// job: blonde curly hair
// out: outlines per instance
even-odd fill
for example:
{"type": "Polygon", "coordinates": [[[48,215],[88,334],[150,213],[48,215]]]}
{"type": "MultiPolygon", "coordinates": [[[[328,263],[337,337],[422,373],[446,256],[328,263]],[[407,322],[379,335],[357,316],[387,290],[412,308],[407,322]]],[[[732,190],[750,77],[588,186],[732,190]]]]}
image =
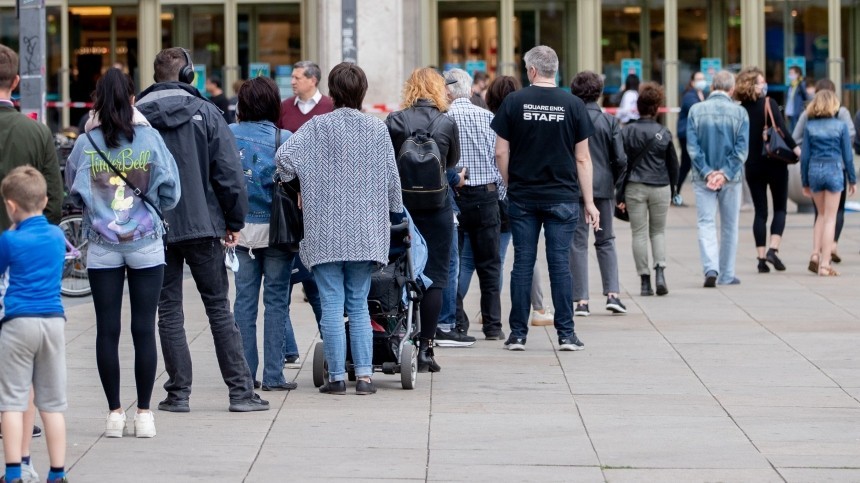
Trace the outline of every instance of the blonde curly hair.
{"type": "Polygon", "coordinates": [[[764,77],[762,70],[757,67],[749,67],[742,70],[738,75],[736,81],[734,95],[737,100],[741,102],[753,102],[757,100],[758,96],[755,91],[758,77],[760,76],[764,77]]]}
{"type": "Polygon", "coordinates": [[[411,74],[404,84],[402,95],[402,106],[404,109],[414,106],[419,99],[423,99],[428,100],[432,103],[442,112],[447,111],[449,103],[445,86],[445,79],[433,68],[426,67],[415,69],[411,74]]]}

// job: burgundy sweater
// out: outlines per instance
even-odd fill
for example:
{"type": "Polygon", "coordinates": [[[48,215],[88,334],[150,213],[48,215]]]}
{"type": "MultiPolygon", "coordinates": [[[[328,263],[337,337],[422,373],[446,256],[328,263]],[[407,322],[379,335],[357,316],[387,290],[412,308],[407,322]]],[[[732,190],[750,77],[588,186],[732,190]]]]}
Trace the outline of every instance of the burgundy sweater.
{"type": "Polygon", "coordinates": [[[317,115],[329,113],[334,110],[333,100],[330,97],[323,95],[320,100],[307,114],[303,114],[295,102],[296,96],[291,97],[282,102],[280,112],[280,117],[278,127],[294,133],[305,123],[313,117],[317,115]]]}

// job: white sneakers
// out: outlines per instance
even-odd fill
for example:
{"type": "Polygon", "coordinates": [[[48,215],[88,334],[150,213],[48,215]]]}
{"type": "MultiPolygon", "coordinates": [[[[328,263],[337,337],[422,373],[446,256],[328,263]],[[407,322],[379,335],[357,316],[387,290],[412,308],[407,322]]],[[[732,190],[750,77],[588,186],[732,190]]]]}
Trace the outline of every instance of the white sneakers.
{"type": "Polygon", "coordinates": [[[154,420],[154,414],[150,411],[140,413],[136,413],[134,419],[134,426],[135,436],[138,438],[153,438],[156,434],[156,430],[154,420]]]}
{"type": "Polygon", "coordinates": [[[110,411],[106,419],[104,436],[108,438],[120,438],[123,436],[126,425],[126,415],[124,411],[118,412],[110,411]]]}
{"type": "MultiPolygon", "coordinates": [[[[154,420],[154,414],[150,411],[140,413],[135,413],[134,422],[134,435],[139,438],[153,438],[156,434],[156,430],[154,420]]],[[[127,420],[125,412],[112,412],[107,415],[104,436],[110,438],[119,438],[123,437],[127,424],[127,420]]]]}
{"type": "Polygon", "coordinates": [[[532,310],[531,317],[531,326],[550,326],[554,324],[554,315],[551,311],[547,309],[542,309],[544,311],[532,310]]]}

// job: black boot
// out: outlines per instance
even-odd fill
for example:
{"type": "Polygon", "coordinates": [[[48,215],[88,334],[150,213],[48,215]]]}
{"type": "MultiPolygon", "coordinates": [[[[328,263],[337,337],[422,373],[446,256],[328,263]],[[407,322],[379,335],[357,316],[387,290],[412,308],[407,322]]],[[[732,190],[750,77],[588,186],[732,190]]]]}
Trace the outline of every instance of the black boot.
{"type": "Polygon", "coordinates": [[[441,368],[434,358],[433,347],[433,342],[431,339],[419,338],[419,350],[417,358],[418,366],[418,372],[421,373],[432,372],[430,373],[440,372],[441,368]]]}
{"type": "Polygon", "coordinates": [[[657,266],[655,269],[655,273],[656,295],[660,296],[668,294],[668,289],[665,278],[664,273],[664,267],[657,266]]]}
{"type": "Polygon", "coordinates": [[[645,296],[649,296],[654,295],[653,289],[651,284],[650,275],[641,275],[641,290],[640,295],[645,296]]]}

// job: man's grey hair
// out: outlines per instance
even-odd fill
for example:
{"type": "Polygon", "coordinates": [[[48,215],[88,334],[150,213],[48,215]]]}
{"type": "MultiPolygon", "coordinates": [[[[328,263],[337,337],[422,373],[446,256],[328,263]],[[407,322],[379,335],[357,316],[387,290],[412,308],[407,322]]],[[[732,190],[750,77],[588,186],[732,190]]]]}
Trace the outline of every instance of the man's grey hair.
{"type": "Polygon", "coordinates": [[[321,71],[319,66],[315,63],[311,61],[299,61],[293,65],[293,70],[300,69],[304,69],[304,76],[307,78],[315,78],[318,86],[321,79],[321,71]]]}
{"type": "Polygon", "coordinates": [[[714,75],[712,83],[712,91],[719,91],[730,92],[735,86],[735,75],[730,72],[725,70],[721,70],[714,75]]]}
{"type": "Polygon", "coordinates": [[[444,75],[447,80],[453,80],[458,82],[446,86],[448,91],[454,99],[461,98],[469,98],[471,95],[471,90],[473,81],[470,75],[464,70],[455,68],[445,72],[444,75]]]}
{"type": "Polygon", "coordinates": [[[554,79],[558,70],[559,62],[556,52],[550,47],[543,45],[539,45],[529,50],[524,56],[524,60],[526,68],[535,67],[538,75],[545,78],[550,78],[554,79]]]}

